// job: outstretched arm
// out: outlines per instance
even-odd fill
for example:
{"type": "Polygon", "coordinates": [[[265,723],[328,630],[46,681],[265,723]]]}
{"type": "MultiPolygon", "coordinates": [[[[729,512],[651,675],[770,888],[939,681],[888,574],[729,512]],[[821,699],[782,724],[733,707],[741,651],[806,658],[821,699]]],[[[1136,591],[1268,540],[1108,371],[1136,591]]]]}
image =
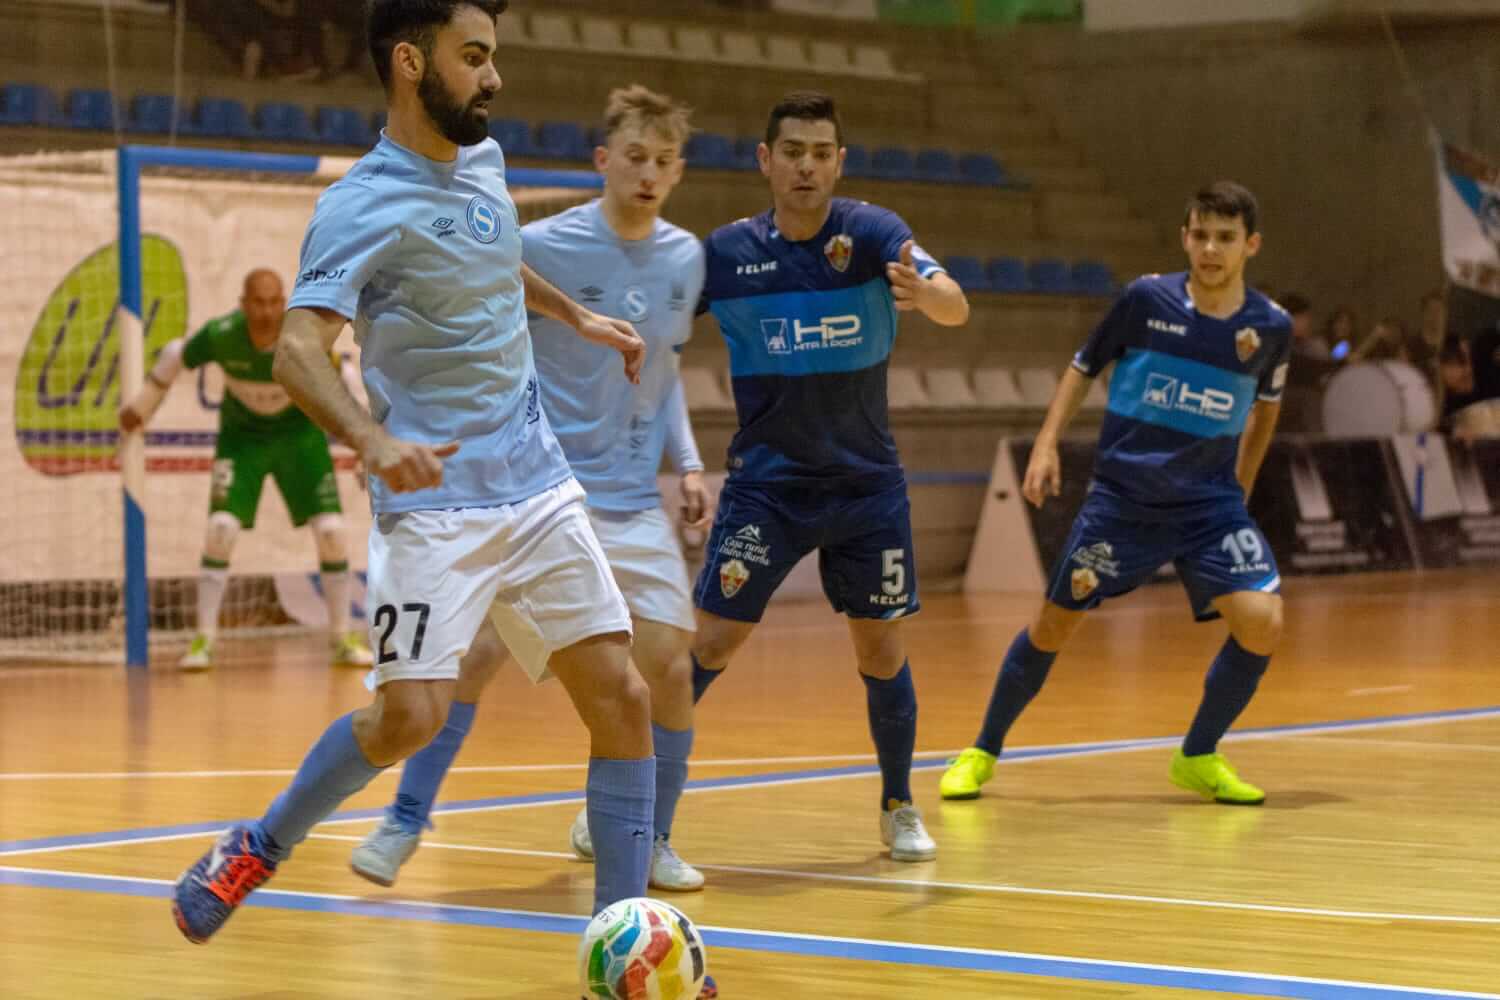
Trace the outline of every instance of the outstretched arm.
{"type": "Polygon", "coordinates": [[[683,504],[682,519],[687,526],[697,529],[707,528],[711,512],[711,503],[702,475],[704,467],[696,445],[685,400],[685,392],[679,375],[663,404],[662,419],[666,421],[666,452],[668,459],[681,476],[681,491],[683,504]]]}
{"type": "Polygon", "coordinates": [[[934,272],[926,279],[920,275],[914,259],[914,241],[908,240],[901,247],[899,262],[887,262],[886,269],[898,311],[917,310],[942,326],[958,326],[966,323],[969,316],[969,304],[960,286],[944,272],[934,272]]]}
{"type": "Polygon", "coordinates": [[[1060,495],[1061,471],[1057,444],[1081,406],[1089,390],[1092,379],[1071,365],[1064,374],[1050,404],[1044,423],[1035,440],[1024,479],[1022,490],[1023,496],[1039,509],[1047,497],[1060,495]]]}
{"type": "Polygon", "coordinates": [[[399,440],[387,433],[352,395],[335,368],[329,353],[346,321],[342,314],[323,308],[294,308],[287,312],[275,354],[273,374],[299,408],[328,433],[355,448],[368,471],[382,478],[394,492],[408,492],[442,484],[442,458],[455,453],[458,443],[431,445],[399,440]]]}
{"type": "Polygon", "coordinates": [[[181,369],[185,342],[184,338],[176,338],[163,346],[154,365],[147,373],[145,381],[137,395],[123,406],[119,413],[120,428],[127,433],[141,429],[151,420],[181,369]]]}
{"type": "Polygon", "coordinates": [[[1280,402],[1260,400],[1254,404],[1248,416],[1245,429],[1242,433],[1236,467],[1236,476],[1248,502],[1260,469],[1273,437],[1281,406],[1280,402]]]}
{"type": "Polygon", "coordinates": [[[645,344],[628,322],[599,315],[578,304],[523,262],[522,275],[527,309],[570,326],[586,339],[616,349],[623,357],[626,377],[633,383],[639,383],[639,374],[645,359],[645,344]]]}

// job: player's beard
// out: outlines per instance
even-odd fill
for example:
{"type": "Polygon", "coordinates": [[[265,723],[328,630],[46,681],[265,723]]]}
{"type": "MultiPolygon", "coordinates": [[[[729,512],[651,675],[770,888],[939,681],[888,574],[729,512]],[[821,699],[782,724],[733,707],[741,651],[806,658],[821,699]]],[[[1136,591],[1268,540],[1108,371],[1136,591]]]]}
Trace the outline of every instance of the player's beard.
{"type": "Polygon", "coordinates": [[[455,101],[438,75],[429,64],[419,84],[418,95],[426,112],[444,138],[461,146],[473,146],[483,141],[488,135],[488,124],[486,118],[477,113],[476,102],[484,97],[483,92],[466,104],[455,101]]]}

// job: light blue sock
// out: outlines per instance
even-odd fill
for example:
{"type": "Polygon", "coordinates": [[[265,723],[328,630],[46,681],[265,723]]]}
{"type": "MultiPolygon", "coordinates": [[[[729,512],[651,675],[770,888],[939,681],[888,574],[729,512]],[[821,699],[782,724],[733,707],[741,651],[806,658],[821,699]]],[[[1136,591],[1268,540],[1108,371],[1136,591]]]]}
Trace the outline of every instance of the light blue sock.
{"type": "Polygon", "coordinates": [[[590,759],[587,783],[587,819],[595,855],[595,885],[594,914],[619,900],[645,896],[653,847],[653,816],[655,796],[656,762],[655,757],[627,760],[594,757],[590,759]]]}
{"type": "Polygon", "coordinates": [[[427,746],[405,762],[395,802],[387,810],[387,816],[407,833],[416,834],[430,826],[429,817],[440,787],[471,727],[475,716],[476,704],[453,701],[444,726],[427,746]]]}
{"type": "Polygon", "coordinates": [[[653,738],[656,754],[656,791],[654,815],[654,829],[656,837],[669,838],[677,804],[681,796],[687,779],[688,765],[694,738],[694,729],[670,730],[653,723],[653,738]]]}
{"type": "Polygon", "coordinates": [[[274,800],[255,831],[267,856],[274,861],[284,860],[315,826],[330,814],[346,799],[359,791],[385,769],[370,764],[355,740],[351,712],[332,723],[304,759],[291,785],[274,800]]]}

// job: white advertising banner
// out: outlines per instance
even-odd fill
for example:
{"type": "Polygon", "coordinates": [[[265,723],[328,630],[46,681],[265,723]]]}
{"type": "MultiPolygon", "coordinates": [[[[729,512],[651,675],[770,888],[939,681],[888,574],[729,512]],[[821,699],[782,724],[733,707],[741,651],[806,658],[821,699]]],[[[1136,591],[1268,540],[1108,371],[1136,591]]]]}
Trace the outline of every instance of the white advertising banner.
{"type": "MultiPolygon", "coordinates": [[[[113,318],[118,297],[117,209],[113,178],[103,174],[0,175],[0,212],[11,232],[0,277],[0,388],[12,397],[0,406],[0,501],[5,507],[0,581],[117,579],[121,576],[121,487],[118,467],[119,335],[113,318]]],[[[234,180],[143,180],[141,214],[146,350],[148,365],[162,345],[237,307],[243,277],[251,268],[270,267],[291,287],[303,233],[319,188],[234,180]]],[[[216,366],[182,373],[149,427],[147,488],[148,570],[152,577],[193,576],[199,567],[222,378],[216,366]]],[[[254,530],[241,537],[232,560],[234,573],[271,574],[313,571],[318,563],[311,536],[293,530],[275,485],[267,482],[254,530]]],[[[353,480],[349,451],[335,447],[353,565],[365,566],[368,502],[353,480]]],[[[356,352],[347,329],[339,349],[356,352]]]]}

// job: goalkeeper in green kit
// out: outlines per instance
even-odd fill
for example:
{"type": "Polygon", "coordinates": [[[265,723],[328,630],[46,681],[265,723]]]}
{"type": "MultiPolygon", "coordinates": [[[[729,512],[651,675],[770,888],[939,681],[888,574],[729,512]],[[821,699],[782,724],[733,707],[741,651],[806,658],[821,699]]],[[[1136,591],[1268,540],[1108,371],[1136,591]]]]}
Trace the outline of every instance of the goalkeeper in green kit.
{"type": "MultiPolygon", "coordinates": [[[[239,531],[253,528],[265,477],[274,477],[295,527],[310,526],[317,546],[323,595],[327,606],[334,664],[368,668],[372,656],[363,638],[349,631],[350,602],[347,545],[334,468],[327,437],[292,401],[272,377],[272,362],[286,306],[282,283],[274,272],[260,268],[246,275],[239,309],[208,323],[189,338],[173,340],[162,348],[139,394],[120,410],[120,426],[127,434],[145,427],[183,366],[193,370],[211,361],[223,369],[225,387],[212,472],[211,502],[198,587],[197,632],[179,666],[189,671],[211,668],[220,607],[226,590],[229,560],[239,531]]],[[[347,382],[357,385],[360,377],[349,361],[339,365],[347,382]]]]}

